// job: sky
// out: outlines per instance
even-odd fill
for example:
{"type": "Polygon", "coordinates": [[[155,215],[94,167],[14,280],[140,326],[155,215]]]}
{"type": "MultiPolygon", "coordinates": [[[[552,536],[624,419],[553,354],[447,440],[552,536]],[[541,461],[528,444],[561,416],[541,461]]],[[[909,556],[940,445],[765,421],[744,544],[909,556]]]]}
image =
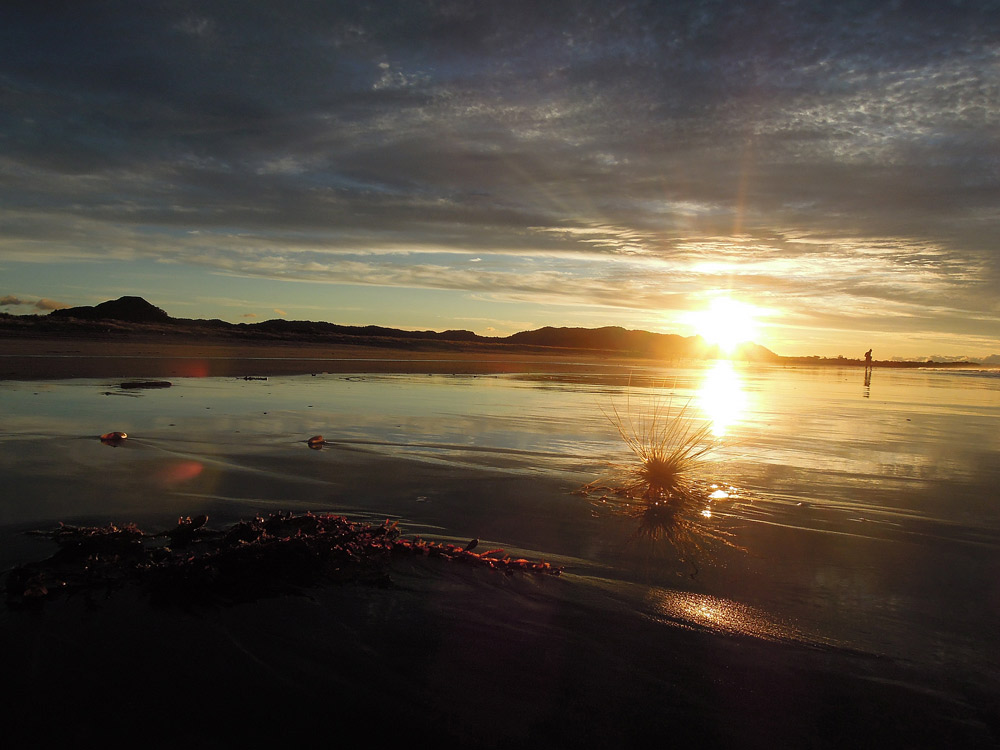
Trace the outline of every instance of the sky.
{"type": "Polygon", "coordinates": [[[623,326],[692,336],[712,306],[750,326],[755,340],[780,354],[890,358],[1000,358],[1000,0],[587,2],[331,1],[4,2],[0,17],[0,311],[24,315],[138,294],[175,316],[250,322],[278,317],[502,335],[543,326],[623,326]]]}

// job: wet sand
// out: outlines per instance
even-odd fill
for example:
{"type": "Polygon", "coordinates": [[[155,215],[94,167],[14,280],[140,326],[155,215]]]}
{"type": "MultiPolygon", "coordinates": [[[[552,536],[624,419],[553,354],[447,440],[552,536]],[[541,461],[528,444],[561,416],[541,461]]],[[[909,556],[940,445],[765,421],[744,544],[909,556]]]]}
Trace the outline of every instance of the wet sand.
{"type": "Polygon", "coordinates": [[[565,748],[627,748],[665,740],[703,748],[992,747],[994,742],[980,720],[984,708],[949,699],[946,685],[923,680],[912,669],[872,657],[667,626],[587,595],[570,580],[503,579],[487,582],[459,570],[442,571],[422,560],[395,569],[392,589],[342,587],[211,611],[155,610],[124,592],[89,608],[81,601],[65,603],[34,616],[21,614],[4,624],[2,640],[8,683],[16,692],[4,709],[18,719],[4,728],[8,740],[94,742],[104,746],[199,747],[351,741],[437,746],[565,748]]]}
{"type": "MultiPolygon", "coordinates": [[[[566,377],[470,378],[383,376],[274,377],[266,383],[180,378],[171,389],[129,394],[105,382],[126,374],[104,370],[92,380],[0,383],[0,470],[5,496],[0,517],[0,563],[4,568],[50,555],[52,543],[20,532],[69,523],[129,522],[157,530],[185,515],[207,513],[217,529],[249,515],[280,510],[342,513],[359,520],[399,519],[407,535],[460,543],[470,539],[566,567],[563,577],[507,576],[416,557],[393,562],[389,586],[333,586],[247,604],[161,609],[130,587],[49,601],[42,609],[0,607],[0,648],[14,697],[5,706],[11,740],[189,747],[345,740],[359,727],[363,741],[454,743],[477,747],[631,747],[654,740],[708,747],[995,747],[1000,736],[1000,694],[992,626],[1000,612],[995,446],[999,404],[995,382],[881,373],[867,386],[851,371],[743,373],[756,425],[719,463],[746,499],[717,513],[735,519],[744,551],[723,549],[697,573],[667,554],[628,543],[635,524],[572,493],[598,473],[618,439],[595,406],[608,390],[606,381],[581,375],[602,364],[527,358],[521,371],[565,367],[566,377]],[[119,448],[100,444],[97,433],[125,427],[132,437],[119,448]],[[333,441],[315,452],[303,442],[315,430],[333,441]]],[[[130,377],[175,377],[140,364],[156,351],[140,343],[123,358],[139,367],[130,377]]],[[[705,373],[693,370],[674,377],[679,392],[695,389],[705,373]]],[[[469,368],[500,366],[471,358],[469,368]]],[[[95,367],[109,361],[92,350],[95,367]]]]}
{"type": "Polygon", "coordinates": [[[597,368],[620,369],[624,366],[643,366],[642,360],[623,362],[602,355],[579,353],[572,354],[509,350],[498,351],[475,348],[464,349],[459,345],[420,349],[411,347],[308,344],[297,342],[250,343],[214,340],[141,337],[137,339],[96,340],[92,339],[26,338],[0,338],[0,379],[21,380],[106,377],[111,378],[232,377],[361,372],[408,373],[487,374],[534,371],[563,371],[584,364],[597,368]]]}
{"type": "MultiPolygon", "coordinates": [[[[721,632],[682,613],[705,605],[700,583],[682,575],[667,588],[624,582],[572,555],[595,543],[590,511],[569,494],[570,483],[363,455],[335,457],[337,497],[356,500],[354,515],[407,507],[417,493],[435,491],[424,530],[455,522],[470,499],[484,508],[459,520],[458,529],[488,528],[498,539],[516,537],[539,548],[516,550],[517,555],[561,550],[553,559],[569,568],[561,578],[497,574],[418,557],[393,562],[390,586],[350,585],[308,589],[301,595],[216,607],[158,608],[129,588],[51,601],[41,610],[4,610],[0,619],[0,647],[14,696],[4,707],[19,720],[5,729],[6,737],[29,742],[138,742],[147,747],[201,747],[270,742],[342,741],[357,732],[367,741],[453,743],[490,749],[520,745],[542,748],[633,747],[657,738],[704,747],[992,747],[994,734],[984,718],[996,710],[995,695],[968,687],[958,691],[944,678],[885,655],[782,633],[721,632]],[[635,596],[648,598],[648,606],[635,609],[635,596]]],[[[319,457],[302,450],[303,459],[250,463],[266,475],[221,467],[200,478],[227,498],[258,498],[284,492],[295,510],[330,509],[328,489],[311,482],[319,457]]],[[[189,500],[188,504],[135,510],[127,517],[151,522],[195,502],[219,523],[268,508],[256,500],[189,500]]],[[[100,508],[99,477],[90,476],[91,490],[76,498],[88,514],[100,508]]],[[[43,541],[22,537],[3,557],[39,555],[43,541]]],[[[104,506],[112,517],[127,513],[112,502],[104,506]]],[[[121,492],[136,492],[143,483],[137,478],[121,492]]],[[[730,563],[750,573],[736,555],[730,563]]]]}

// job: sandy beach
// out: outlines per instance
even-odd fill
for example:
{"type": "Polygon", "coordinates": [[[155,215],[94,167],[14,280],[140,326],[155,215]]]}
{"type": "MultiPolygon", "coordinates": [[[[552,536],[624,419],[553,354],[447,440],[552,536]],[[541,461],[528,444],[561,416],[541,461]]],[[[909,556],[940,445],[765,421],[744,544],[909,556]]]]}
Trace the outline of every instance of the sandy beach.
{"type": "Polygon", "coordinates": [[[423,557],[392,559],[384,586],[365,583],[307,587],[300,594],[187,607],[155,606],[138,586],[112,585],[27,606],[8,599],[0,615],[0,645],[17,695],[7,706],[11,736],[37,741],[138,741],[150,747],[345,738],[354,728],[396,741],[459,742],[480,747],[624,747],[662,737],[708,747],[995,747],[999,736],[1000,690],[993,633],[1000,606],[1000,520],[995,505],[998,379],[988,374],[877,372],[867,383],[856,370],[682,366],[641,369],[632,363],[554,358],[325,351],[296,346],[256,350],[133,342],[110,351],[98,342],[2,343],[0,559],[4,570],[52,555],[53,542],[23,532],[59,526],[134,522],[147,529],[167,528],[180,517],[206,514],[213,529],[276,511],[334,513],[362,522],[397,521],[405,536],[490,549],[561,566],[562,576],[507,575],[423,557]],[[612,402],[637,410],[657,393],[687,403],[724,432],[698,477],[721,491],[705,519],[733,533],[737,543],[682,557],[668,540],[642,537],[634,516],[576,491],[630,457],[600,408],[612,402]],[[170,378],[171,388],[123,390],[118,378],[170,378]],[[129,433],[119,446],[102,444],[97,436],[113,429],[129,433]],[[319,451],[305,444],[316,433],[328,440],[319,451]]]}

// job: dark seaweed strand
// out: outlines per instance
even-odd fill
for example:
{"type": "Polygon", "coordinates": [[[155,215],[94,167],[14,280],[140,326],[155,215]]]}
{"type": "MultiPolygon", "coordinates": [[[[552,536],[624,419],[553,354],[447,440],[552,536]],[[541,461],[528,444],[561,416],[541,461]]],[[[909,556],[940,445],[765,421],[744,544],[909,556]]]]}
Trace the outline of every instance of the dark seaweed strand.
{"type": "Polygon", "coordinates": [[[60,549],[46,560],[18,566],[8,573],[6,585],[8,605],[26,605],[45,601],[62,593],[109,594],[125,585],[139,585],[157,603],[189,604],[249,601],[276,595],[302,593],[305,588],[338,583],[389,585],[388,567],[392,556],[409,554],[484,567],[511,575],[518,572],[559,575],[562,569],[547,563],[502,555],[503,549],[477,553],[471,547],[402,538],[395,521],[374,525],[351,522],[343,516],[279,513],[238,522],[223,532],[206,528],[207,516],[181,518],[175,528],[150,535],[132,524],[123,526],[81,527],[62,525],[56,530],[32,532],[52,539],[60,549]]]}

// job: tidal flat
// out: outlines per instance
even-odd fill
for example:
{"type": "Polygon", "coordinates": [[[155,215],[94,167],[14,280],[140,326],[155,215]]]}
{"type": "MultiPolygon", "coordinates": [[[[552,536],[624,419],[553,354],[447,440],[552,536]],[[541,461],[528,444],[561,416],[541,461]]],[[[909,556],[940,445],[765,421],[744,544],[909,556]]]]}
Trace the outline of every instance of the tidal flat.
{"type": "Polygon", "coordinates": [[[655,736],[707,746],[996,746],[1000,740],[1000,494],[1000,372],[876,369],[868,380],[858,368],[749,366],[726,362],[666,367],[566,362],[544,367],[512,363],[451,375],[410,361],[403,372],[369,372],[364,363],[255,381],[232,377],[170,377],[170,388],[123,388],[125,376],[0,381],[0,562],[4,570],[54,554],[53,542],[25,531],[125,522],[156,530],[204,513],[216,529],[269,512],[335,513],[360,522],[394,521],[407,537],[492,549],[562,567],[559,577],[490,571],[417,556],[391,560],[385,585],[351,584],[310,587],[297,594],[187,608],[153,606],[142,591],[128,585],[2,607],[0,629],[17,730],[32,738],[140,738],[143,745],[212,744],[228,739],[345,736],[355,728],[402,740],[414,736],[494,748],[516,742],[534,747],[625,746],[655,736]],[[714,446],[694,471],[707,500],[699,513],[735,542],[681,553],[668,539],[639,533],[635,515],[611,494],[579,491],[635,460],[607,415],[610,405],[633,415],[658,407],[711,423],[714,446]],[[111,430],[129,435],[115,446],[98,439],[111,430]]]}

